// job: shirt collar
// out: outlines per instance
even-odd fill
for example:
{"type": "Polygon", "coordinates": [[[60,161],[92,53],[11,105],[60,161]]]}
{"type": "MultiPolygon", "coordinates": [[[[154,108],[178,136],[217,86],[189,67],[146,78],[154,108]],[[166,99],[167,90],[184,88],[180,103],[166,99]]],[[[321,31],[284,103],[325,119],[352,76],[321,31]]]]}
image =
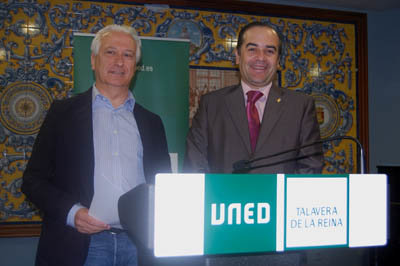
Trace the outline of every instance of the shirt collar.
{"type": "Polygon", "coordinates": [[[133,110],[135,103],[135,99],[131,91],[128,92],[128,97],[125,101],[123,105],[117,108],[114,108],[111,103],[109,99],[100,93],[94,83],[92,87],[93,88],[92,93],[92,103],[93,109],[94,109],[100,106],[106,106],[107,108],[116,109],[122,109],[122,108],[128,111],[133,112],[133,110]]]}
{"type": "MultiPolygon", "coordinates": [[[[266,86],[259,88],[258,91],[262,92],[264,94],[262,98],[268,96],[270,89],[272,86],[272,82],[266,86]]],[[[247,98],[247,91],[256,90],[252,88],[248,85],[242,80],[241,79],[241,84],[243,91],[244,94],[247,98]]]]}

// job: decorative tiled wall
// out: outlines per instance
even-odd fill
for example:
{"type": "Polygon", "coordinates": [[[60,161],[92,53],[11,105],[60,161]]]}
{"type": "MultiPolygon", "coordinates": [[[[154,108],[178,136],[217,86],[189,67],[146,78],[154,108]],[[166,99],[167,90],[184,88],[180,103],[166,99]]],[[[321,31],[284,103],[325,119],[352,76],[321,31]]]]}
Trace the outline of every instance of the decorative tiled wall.
{"type": "MultiPolygon", "coordinates": [[[[27,0],[23,1],[9,0],[0,4],[0,222],[29,222],[40,221],[38,211],[26,202],[23,195],[20,191],[21,177],[30,154],[35,137],[52,100],[70,97],[73,85],[73,32],[94,33],[106,25],[113,23],[131,25],[143,36],[177,38],[187,38],[191,40],[190,57],[190,118],[194,115],[200,97],[205,93],[227,85],[237,83],[239,79],[233,51],[239,29],[249,22],[257,20],[267,23],[283,35],[283,48],[281,62],[281,70],[278,76],[278,81],[281,86],[296,90],[302,91],[315,97],[322,137],[342,135],[357,137],[357,99],[356,30],[353,24],[290,18],[261,16],[243,13],[202,9],[187,9],[173,8],[163,5],[135,5],[95,2],[27,0]]],[[[352,143],[339,141],[325,144],[326,154],[325,173],[342,173],[353,172],[357,170],[356,148],[352,143]]]]}

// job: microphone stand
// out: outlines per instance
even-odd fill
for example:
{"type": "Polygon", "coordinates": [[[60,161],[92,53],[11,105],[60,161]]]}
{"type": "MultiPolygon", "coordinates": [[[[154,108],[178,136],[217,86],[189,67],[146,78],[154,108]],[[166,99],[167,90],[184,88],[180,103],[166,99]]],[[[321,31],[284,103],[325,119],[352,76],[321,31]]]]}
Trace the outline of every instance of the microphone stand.
{"type": "Polygon", "coordinates": [[[316,155],[320,155],[320,151],[312,154],[304,155],[297,157],[283,160],[263,165],[255,166],[250,165],[257,161],[267,159],[284,154],[295,151],[299,151],[304,148],[309,147],[314,145],[332,141],[346,139],[354,141],[357,145],[360,151],[360,173],[363,174],[365,173],[364,158],[364,152],[361,144],[356,138],[349,136],[337,136],[323,139],[307,144],[303,145],[277,153],[257,158],[250,160],[239,160],[233,164],[233,169],[234,169],[233,173],[245,173],[251,170],[263,167],[266,167],[295,160],[300,160],[312,156],[316,155]]]}

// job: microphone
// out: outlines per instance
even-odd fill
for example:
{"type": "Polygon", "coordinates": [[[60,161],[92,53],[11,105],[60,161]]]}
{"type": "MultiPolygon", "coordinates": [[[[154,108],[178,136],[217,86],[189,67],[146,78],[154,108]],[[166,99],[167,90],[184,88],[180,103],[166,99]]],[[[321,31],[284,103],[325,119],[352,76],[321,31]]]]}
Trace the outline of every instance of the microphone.
{"type": "Polygon", "coordinates": [[[304,155],[267,164],[263,165],[256,166],[252,166],[252,163],[262,160],[267,159],[295,151],[300,151],[301,149],[315,145],[333,141],[346,139],[355,142],[360,151],[360,173],[363,174],[365,173],[364,158],[364,153],[363,148],[359,140],[353,137],[349,136],[335,136],[337,137],[332,137],[319,140],[308,144],[303,145],[276,153],[261,157],[250,160],[240,160],[234,163],[233,164],[233,173],[246,173],[251,170],[259,168],[266,167],[291,161],[295,161],[306,158],[311,156],[321,154],[318,152],[312,154],[304,155]]]}

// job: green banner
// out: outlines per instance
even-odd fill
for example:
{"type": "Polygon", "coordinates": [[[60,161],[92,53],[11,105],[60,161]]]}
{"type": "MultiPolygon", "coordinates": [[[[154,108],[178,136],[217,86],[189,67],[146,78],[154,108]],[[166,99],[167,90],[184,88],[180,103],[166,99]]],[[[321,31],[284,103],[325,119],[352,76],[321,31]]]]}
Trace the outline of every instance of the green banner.
{"type": "MultiPolygon", "coordinates": [[[[185,140],[189,125],[188,119],[189,115],[189,42],[175,39],[151,38],[141,38],[142,42],[142,58],[137,67],[137,71],[131,86],[136,101],[151,111],[159,115],[163,121],[166,131],[169,150],[170,154],[178,154],[177,158],[172,155],[173,168],[179,171],[182,166],[184,156],[185,144],[185,140]],[[178,165],[174,165],[175,157],[178,161],[178,165]]],[[[91,87],[94,81],[94,75],[91,69],[90,58],[90,45],[94,35],[82,34],[74,35],[74,87],[73,94],[80,93],[91,87]]]]}

